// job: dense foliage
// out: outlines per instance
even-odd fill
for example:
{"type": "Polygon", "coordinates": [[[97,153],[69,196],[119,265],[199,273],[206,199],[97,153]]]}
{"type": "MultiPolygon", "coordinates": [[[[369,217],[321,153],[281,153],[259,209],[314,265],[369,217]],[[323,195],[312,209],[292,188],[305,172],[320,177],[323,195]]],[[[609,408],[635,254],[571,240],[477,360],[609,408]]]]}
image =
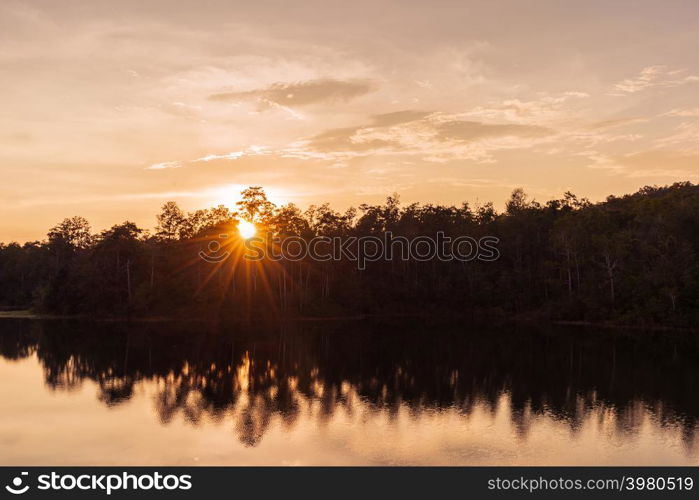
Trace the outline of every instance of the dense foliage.
{"type": "Polygon", "coordinates": [[[364,205],[340,214],[326,204],[302,211],[292,204],[276,208],[258,187],[245,190],[235,212],[223,206],[184,214],[174,201],[166,203],[158,217],[154,235],[127,221],[95,235],[82,217],[68,218],[49,231],[47,241],[0,245],[0,307],[27,307],[58,314],[237,317],[261,315],[345,315],[375,313],[491,314],[641,324],[693,325],[699,318],[699,186],[680,183],[667,187],[647,187],[634,194],[593,203],[570,194],[543,204],[531,200],[519,189],[514,191],[503,213],[497,213],[492,204],[481,206],[401,205],[397,196],[390,196],[384,205],[364,205]],[[234,229],[239,220],[252,221],[262,232],[282,238],[294,237],[379,235],[387,232],[408,237],[431,236],[442,230],[447,236],[497,236],[500,258],[492,262],[431,259],[425,262],[394,259],[369,262],[364,271],[348,260],[317,261],[312,259],[253,262],[240,258],[241,242],[234,229]],[[215,264],[201,258],[199,254],[212,251],[229,251],[233,256],[215,264]]]}

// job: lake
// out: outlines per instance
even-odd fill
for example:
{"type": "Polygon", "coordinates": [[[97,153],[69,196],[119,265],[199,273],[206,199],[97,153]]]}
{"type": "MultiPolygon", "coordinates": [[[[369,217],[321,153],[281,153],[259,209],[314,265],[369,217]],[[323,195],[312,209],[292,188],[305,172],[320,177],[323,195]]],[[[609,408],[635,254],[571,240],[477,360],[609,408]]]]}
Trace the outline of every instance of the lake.
{"type": "Polygon", "coordinates": [[[577,327],[525,326],[481,327],[467,324],[405,320],[288,323],[244,328],[196,323],[134,323],[15,319],[0,319],[0,463],[7,465],[197,465],[285,464],[293,465],[699,465],[699,347],[690,334],[617,331],[577,327]]]}

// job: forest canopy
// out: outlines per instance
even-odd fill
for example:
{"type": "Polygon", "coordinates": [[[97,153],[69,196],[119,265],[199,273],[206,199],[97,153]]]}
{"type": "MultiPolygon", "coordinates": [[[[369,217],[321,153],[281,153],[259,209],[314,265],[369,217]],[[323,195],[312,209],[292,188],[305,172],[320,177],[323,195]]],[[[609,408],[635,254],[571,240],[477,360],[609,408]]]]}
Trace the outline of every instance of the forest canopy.
{"type": "Polygon", "coordinates": [[[476,207],[426,204],[401,204],[398,195],[389,196],[383,205],[366,204],[340,213],[327,204],[310,206],[305,212],[292,204],[277,206],[270,202],[261,186],[246,189],[234,210],[221,206],[185,213],[173,200],[163,205],[153,232],[127,221],[95,234],[86,218],[68,217],[49,230],[45,241],[0,244],[0,308],[9,309],[27,308],[58,315],[211,317],[386,314],[403,314],[421,311],[439,314],[489,315],[649,325],[694,325],[699,317],[699,186],[686,182],[664,187],[646,187],[633,194],[593,203],[567,192],[563,197],[540,204],[516,188],[500,214],[491,203],[476,207]],[[316,261],[312,260],[248,263],[236,258],[213,264],[198,256],[222,235],[229,234],[242,219],[281,239],[292,237],[308,239],[320,236],[365,236],[386,233],[408,237],[433,236],[440,231],[449,236],[497,237],[499,259],[489,262],[387,260],[371,261],[363,271],[345,260],[316,261]]]}

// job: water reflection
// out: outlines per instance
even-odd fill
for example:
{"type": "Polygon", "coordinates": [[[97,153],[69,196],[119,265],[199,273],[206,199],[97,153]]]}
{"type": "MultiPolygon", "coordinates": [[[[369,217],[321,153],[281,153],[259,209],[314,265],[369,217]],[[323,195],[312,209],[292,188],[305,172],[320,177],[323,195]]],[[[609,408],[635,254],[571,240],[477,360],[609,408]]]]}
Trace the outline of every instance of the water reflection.
{"type": "MultiPolygon", "coordinates": [[[[699,379],[696,341],[680,336],[661,335],[639,338],[619,333],[525,328],[477,329],[460,326],[393,323],[298,323],[244,331],[203,325],[92,323],[0,320],[0,353],[6,361],[37,357],[48,390],[55,393],[71,393],[88,381],[96,383],[100,403],[114,409],[134,398],[139,386],[148,387],[153,412],[162,426],[181,420],[196,428],[230,420],[237,439],[246,447],[257,447],[273,425],[290,434],[300,420],[311,418],[317,428],[336,420],[377,435],[386,461],[410,462],[410,458],[389,456],[401,438],[396,431],[405,419],[441,427],[456,448],[463,432],[494,432],[480,437],[489,446],[497,441],[501,427],[466,423],[496,421],[504,415],[520,446],[525,446],[535,423],[544,421],[552,429],[568,428],[567,441],[593,424],[612,444],[649,431],[665,438],[677,436],[687,463],[696,463],[696,435],[699,404],[695,394],[699,379]]],[[[458,449],[453,462],[468,463],[470,455],[458,449]]],[[[485,462],[507,462],[489,449],[485,462]]],[[[549,464],[562,461],[552,455],[549,464]]]]}

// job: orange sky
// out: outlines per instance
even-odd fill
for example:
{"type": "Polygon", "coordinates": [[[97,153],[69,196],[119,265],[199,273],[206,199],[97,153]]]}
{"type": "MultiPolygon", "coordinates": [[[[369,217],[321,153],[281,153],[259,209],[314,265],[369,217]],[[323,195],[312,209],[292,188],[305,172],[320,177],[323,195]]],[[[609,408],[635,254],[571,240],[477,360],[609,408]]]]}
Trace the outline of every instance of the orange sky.
{"type": "Polygon", "coordinates": [[[96,231],[128,219],[150,229],[161,203],[175,199],[188,211],[218,203],[234,204],[238,190],[247,185],[264,185],[274,201],[305,205],[327,201],[342,209],[364,202],[378,202],[396,190],[403,200],[448,203],[495,201],[500,207],[514,186],[543,201],[569,190],[592,199],[633,191],[646,184],[666,184],[681,180],[699,181],[699,6],[694,2],[524,2],[456,1],[452,2],[328,1],[279,2],[86,0],[69,2],[4,0],[0,12],[0,241],[41,239],[63,216],[87,216],[96,231]]]}

